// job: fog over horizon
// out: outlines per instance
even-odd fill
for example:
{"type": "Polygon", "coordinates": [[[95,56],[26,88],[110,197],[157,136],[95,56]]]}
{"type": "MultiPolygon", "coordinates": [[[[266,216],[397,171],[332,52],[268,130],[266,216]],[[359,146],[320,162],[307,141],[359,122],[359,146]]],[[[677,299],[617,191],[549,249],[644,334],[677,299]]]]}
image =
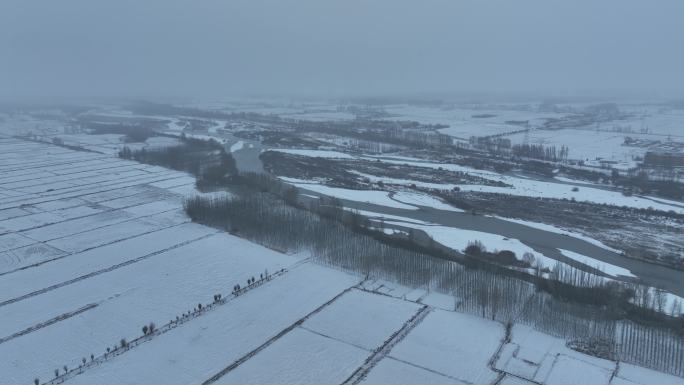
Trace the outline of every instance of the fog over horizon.
{"type": "Polygon", "coordinates": [[[213,98],[258,94],[339,96],[358,95],[518,95],[567,97],[596,95],[631,98],[684,98],[684,3],[680,0],[641,1],[633,0],[490,0],[411,0],[192,0],[61,0],[3,0],[0,6],[0,101],[96,97],[157,98],[213,98]]]}

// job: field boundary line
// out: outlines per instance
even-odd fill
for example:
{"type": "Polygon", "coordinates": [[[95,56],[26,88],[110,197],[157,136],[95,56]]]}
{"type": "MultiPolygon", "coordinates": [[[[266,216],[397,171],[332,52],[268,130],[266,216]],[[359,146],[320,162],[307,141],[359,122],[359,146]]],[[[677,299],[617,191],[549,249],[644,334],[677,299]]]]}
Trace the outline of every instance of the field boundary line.
{"type": "Polygon", "coordinates": [[[73,311],[67,312],[60,315],[39,323],[31,326],[25,329],[8,336],[0,338],[0,344],[7,342],[11,340],[22,336],[38,330],[64,320],[75,316],[95,308],[100,305],[96,303],[91,303],[73,311]]]}

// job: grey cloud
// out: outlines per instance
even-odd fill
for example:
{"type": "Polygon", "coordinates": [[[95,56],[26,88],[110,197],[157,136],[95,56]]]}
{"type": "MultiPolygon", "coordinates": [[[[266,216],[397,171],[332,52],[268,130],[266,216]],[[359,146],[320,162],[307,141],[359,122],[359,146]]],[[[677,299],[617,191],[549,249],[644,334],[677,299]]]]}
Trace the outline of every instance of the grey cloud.
{"type": "Polygon", "coordinates": [[[605,94],[684,96],[684,22],[684,2],[677,0],[642,1],[628,0],[256,0],[3,0],[0,5],[0,99],[91,96],[120,97],[214,97],[257,93],[341,95],[349,94],[468,93],[571,95],[596,92],[605,94]]]}

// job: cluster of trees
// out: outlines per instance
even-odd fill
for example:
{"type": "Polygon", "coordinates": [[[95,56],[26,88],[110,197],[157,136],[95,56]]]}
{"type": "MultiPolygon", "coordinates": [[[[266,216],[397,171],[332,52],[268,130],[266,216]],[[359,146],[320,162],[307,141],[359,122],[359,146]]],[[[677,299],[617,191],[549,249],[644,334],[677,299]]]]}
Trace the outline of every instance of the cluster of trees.
{"type": "Polygon", "coordinates": [[[625,175],[621,175],[617,170],[612,170],[611,175],[611,179],[614,185],[622,187],[626,191],[631,192],[635,192],[643,194],[653,194],[671,199],[684,199],[684,184],[678,182],[673,172],[670,179],[665,179],[655,180],[651,179],[646,171],[642,170],[638,171],[632,170],[625,175]]]}
{"type": "Polygon", "coordinates": [[[489,252],[484,244],[478,240],[470,241],[464,251],[467,256],[484,259],[504,265],[523,267],[528,268],[533,266],[534,256],[530,254],[532,257],[532,261],[523,259],[519,260],[514,252],[509,250],[494,250],[493,252],[489,252]]]}
{"type": "Polygon", "coordinates": [[[511,153],[516,156],[531,158],[550,161],[567,161],[569,154],[569,148],[564,145],[559,149],[555,146],[546,146],[539,144],[519,144],[511,146],[511,153]]]}
{"type": "Polygon", "coordinates": [[[616,355],[621,361],[630,362],[684,377],[684,340],[682,336],[671,331],[661,328],[636,324],[632,322],[617,322],[615,343],[616,349],[616,355]]]}
{"type": "Polygon", "coordinates": [[[145,325],[142,327],[142,331],[144,336],[153,334],[156,330],[156,324],[155,326],[154,322],[150,322],[150,324],[149,325],[145,325]]]}
{"type": "Polygon", "coordinates": [[[120,158],[134,160],[145,163],[162,166],[190,173],[197,177],[198,187],[202,188],[224,186],[229,183],[238,172],[234,158],[221,144],[214,140],[205,140],[185,137],[181,135],[181,145],[150,150],[143,148],[139,150],[132,150],[125,145],[119,153],[120,158]]]}
{"type": "MultiPolygon", "coordinates": [[[[385,243],[367,234],[352,230],[368,227],[367,219],[361,215],[344,210],[338,199],[327,199],[314,202],[307,211],[299,207],[296,191],[291,188],[282,187],[282,198],[268,192],[258,189],[247,194],[239,194],[233,198],[219,198],[197,197],[185,201],[186,212],[194,221],[226,229],[272,248],[284,251],[297,251],[308,250],[319,261],[327,265],[334,265],[339,268],[360,269],[362,274],[380,273],[384,264],[394,265],[391,275],[406,284],[419,285],[426,283],[427,275],[421,275],[421,271],[428,273],[424,263],[446,263],[446,261],[424,254],[385,243]]],[[[255,177],[250,182],[265,187],[267,179],[255,177]]],[[[271,187],[275,190],[281,190],[276,181],[271,187]]]]}
{"type": "MultiPolygon", "coordinates": [[[[667,317],[645,309],[632,308],[632,311],[644,311],[649,313],[648,322],[644,317],[638,322],[628,320],[625,310],[611,304],[610,299],[601,304],[587,305],[587,298],[583,301],[576,301],[541,290],[539,286],[514,278],[482,270],[465,270],[453,275],[455,283],[452,293],[456,299],[457,309],[508,324],[513,323],[525,324],[543,332],[569,341],[569,346],[599,357],[633,363],[684,377],[684,319],[680,320],[680,325],[670,325],[666,322],[659,323],[653,319],[667,317]]],[[[584,273],[568,267],[564,273],[553,276],[549,281],[571,277],[570,281],[583,286],[588,295],[598,296],[590,288],[604,289],[605,283],[586,277],[578,278],[584,273]]]]}
{"type": "Polygon", "coordinates": [[[81,125],[95,134],[113,134],[124,135],[124,141],[129,143],[134,142],[144,142],[151,137],[155,135],[155,131],[150,125],[144,124],[127,124],[121,123],[115,124],[109,123],[87,122],[82,122],[81,125]]]}
{"type": "Polygon", "coordinates": [[[630,321],[606,308],[584,306],[570,302],[558,300],[542,293],[536,293],[529,301],[524,311],[520,313],[519,322],[526,324],[546,333],[571,341],[571,346],[576,345],[585,346],[581,350],[590,354],[597,354],[608,359],[618,360],[643,366],[684,377],[684,338],[681,332],[655,324],[647,324],[630,321]]]}
{"type": "MultiPolygon", "coordinates": [[[[507,138],[499,137],[500,136],[496,135],[491,136],[472,136],[468,139],[471,146],[478,149],[485,150],[493,152],[508,152],[511,147],[511,140],[507,138]]],[[[506,134],[514,134],[512,132],[506,134]]]]}
{"type": "Polygon", "coordinates": [[[351,138],[347,140],[348,145],[350,148],[363,151],[365,153],[380,153],[393,152],[398,151],[403,149],[403,146],[387,143],[376,141],[372,141],[360,139],[353,139],[351,138]]]}
{"type": "Polygon", "coordinates": [[[471,136],[468,143],[474,148],[497,154],[510,154],[515,156],[550,161],[567,161],[569,156],[569,148],[564,145],[559,148],[555,146],[546,146],[539,144],[518,144],[512,145],[511,140],[505,136],[529,131],[529,129],[522,129],[522,130],[487,136],[471,136]]]}

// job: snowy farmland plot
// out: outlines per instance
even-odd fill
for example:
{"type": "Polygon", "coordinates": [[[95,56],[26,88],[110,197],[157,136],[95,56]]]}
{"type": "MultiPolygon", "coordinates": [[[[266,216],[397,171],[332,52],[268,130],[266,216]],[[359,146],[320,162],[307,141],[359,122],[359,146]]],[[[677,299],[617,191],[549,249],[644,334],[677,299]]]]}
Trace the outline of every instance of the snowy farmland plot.
{"type": "Polygon", "coordinates": [[[472,383],[483,384],[492,383],[497,377],[495,372],[488,368],[488,362],[498,349],[504,336],[504,330],[501,324],[470,315],[440,310],[434,310],[401,342],[390,352],[390,357],[402,361],[408,362],[423,368],[466,383],[472,383]]]}
{"type": "Polygon", "coordinates": [[[420,367],[415,365],[390,358],[386,358],[377,365],[364,381],[362,384],[367,385],[382,385],[386,384],[401,385],[430,384],[433,385],[462,385],[466,383],[420,367]]]}
{"type": "Polygon", "coordinates": [[[387,296],[367,293],[359,290],[352,290],[320,313],[305,322],[302,327],[315,333],[324,335],[330,338],[343,341],[349,344],[368,350],[374,349],[381,345],[394,331],[399,330],[408,319],[419,310],[420,306],[414,303],[400,300],[387,296]]]}
{"type": "Polygon", "coordinates": [[[216,382],[221,385],[236,384],[274,384],[285,385],[293,383],[311,385],[340,383],[355,370],[357,366],[361,365],[367,355],[366,351],[345,343],[303,330],[298,329],[289,333],[266,350],[216,382]]]}

